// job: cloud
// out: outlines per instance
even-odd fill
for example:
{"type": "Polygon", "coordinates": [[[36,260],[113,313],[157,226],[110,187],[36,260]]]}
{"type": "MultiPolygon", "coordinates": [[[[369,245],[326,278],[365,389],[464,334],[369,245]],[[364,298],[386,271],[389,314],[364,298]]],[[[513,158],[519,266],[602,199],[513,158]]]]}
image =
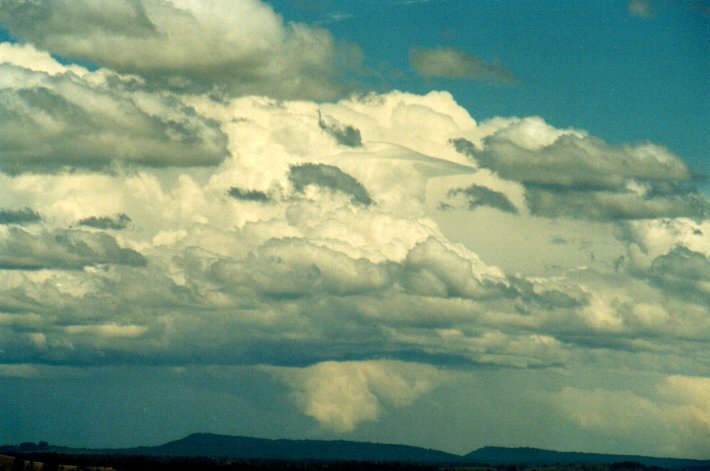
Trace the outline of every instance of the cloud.
{"type": "MultiPolygon", "coordinates": [[[[221,165],[196,169],[145,167],[137,172],[3,175],[0,195],[14,207],[24,201],[43,218],[32,231],[8,225],[3,244],[4,321],[18,334],[11,353],[16,361],[103,363],[108,353],[123,361],[180,364],[200,349],[202,361],[236,364],[308,365],[319,362],[385,358],[448,365],[490,365],[519,368],[561,367],[600,342],[598,332],[605,332],[604,345],[611,350],[672,348],[673,339],[690,336],[686,327],[694,322],[697,337],[710,328],[698,320],[698,301],[666,297],[663,284],[639,271],[607,274],[581,271],[554,278],[511,276],[471,250],[448,239],[429,215],[452,188],[464,204],[484,202],[457,222],[476,215],[475,231],[529,233],[529,224],[541,224],[521,212],[494,211],[518,224],[506,228],[484,211],[492,206],[523,205],[523,198],[511,191],[519,186],[475,165],[476,152],[485,149],[486,135],[504,134],[522,146],[543,149],[573,131],[557,130],[538,120],[520,127],[520,120],[503,120],[480,127],[446,94],[413,95],[395,92],[323,105],[246,97],[227,102],[193,98],[193,112],[222,122],[231,155],[221,165]],[[355,148],[339,145],[322,127],[320,114],[361,130],[361,145],[355,148]],[[463,135],[475,157],[461,154],[448,142],[463,135]],[[117,336],[112,345],[105,334],[115,325],[119,332],[142,334],[117,336]],[[23,318],[9,312],[35,312],[35,316],[23,318]],[[38,344],[26,336],[31,334],[46,339],[38,344]],[[85,312],[85,317],[72,317],[66,312],[85,312]],[[78,222],[82,230],[65,228],[78,222]],[[111,235],[100,231],[121,229],[111,235]],[[655,310],[640,305],[658,304],[655,310]]],[[[664,248],[649,250],[646,270],[683,235],[694,248],[704,238],[691,235],[702,227],[691,225],[668,235],[664,248]]],[[[565,219],[552,231],[569,241],[562,250],[581,243],[571,235],[586,230],[565,219]]],[[[630,221],[628,233],[620,233],[618,241],[641,247],[643,231],[630,221]]]]}
{"type": "Polygon", "coordinates": [[[4,209],[0,209],[0,224],[18,224],[22,225],[35,223],[41,221],[41,216],[30,208],[25,208],[17,210],[4,209]]]}
{"type": "Polygon", "coordinates": [[[582,428],[620,437],[631,434],[644,438],[646,443],[656,448],[658,455],[683,456],[705,459],[709,450],[708,445],[710,438],[710,411],[708,393],[710,389],[710,378],[676,375],[672,375],[657,384],[654,393],[641,394],[627,390],[616,391],[598,388],[590,390],[568,387],[562,390],[557,399],[559,407],[570,419],[579,424],[582,428]]]}
{"type": "Polygon", "coordinates": [[[354,178],[341,170],[338,167],[330,165],[308,163],[291,167],[289,175],[289,179],[297,192],[304,192],[310,184],[311,185],[325,189],[332,190],[343,194],[349,196],[354,203],[365,205],[369,205],[373,203],[365,187],[354,178]]]}
{"type": "Polygon", "coordinates": [[[651,19],[654,15],[653,9],[649,0],[630,0],[628,3],[628,11],[630,15],[644,19],[651,19]]]}
{"type": "Polygon", "coordinates": [[[113,217],[107,216],[99,217],[93,216],[81,219],[77,223],[78,225],[83,226],[92,227],[100,229],[109,229],[118,230],[125,229],[132,220],[125,214],[121,213],[113,217]]]}
{"type": "Polygon", "coordinates": [[[362,141],[360,131],[351,126],[344,125],[331,118],[324,117],[319,114],[319,126],[335,138],[338,143],[344,146],[351,147],[358,147],[362,145],[362,141]]]}
{"type": "Polygon", "coordinates": [[[270,199],[268,194],[264,192],[256,190],[248,190],[236,187],[233,187],[229,189],[228,195],[238,200],[247,201],[262,202],[266,202],[270,199]]]}
{"type": "Polygon", "coordinates": [[[46,268],[75,270],[79,270],[86,266],[108,264],[120,264],[134,266],[146,265],[146,259],[139,253],[133,250],[120,247],[116,242],[114,238],[106,234],[77,231],[68,231],[42,232],[36,235],[19,228],[10,226],[0,232],[0,269],[35,270],[46,268]]]}
{"type": "Polygon", "coordinates": [[[278,98],[305,98],[322,99],[333,98],[344,91],[339,78],[341,66],[346,66],[348,53],[337,49],[329,32],[297,23],[285,24],[269,5],[256,0],[214,1],[208,5],[187,0],[162,1],[154,0],[99,2],[84,0],[69,2],[3,0],[0,21],[14,37],[69,58],[87,61],[124,73],[140,75],[154,85],[179,90],[205,92],[215,90],[232,95],[263,94],[278,98]]]}
{"type": "Polygon", "coordinates": [[[0,322],[4,362],[38,366],[72,365],[89,370],[122,364],[126,369],[161,367],[265,368],[287,385],[300,411],[333,433],[360,433],[407,412],[403,407],[435,391],[443,370],[467,374],[504,371],[517,378],[531,370],[575,374],[579,365],[608,365],[643,371],[651,364],[656,372],[702,375],[707,366],[701,350],[710,334],[702,277],[709,252],[707,222],[698,218],[619,219],[608,211],[617,203],[597,199],[632,197],[630,207],[673,198],[675,206],[653,211],[669,215],[701,195],[682,189],[691,183],[680,158],[657,146],[612,147],[576,130],[554,128],[538,118],[500,118],[478,123],[445,92],[372,94],[331,103],[277,100],[253,95],[220,101],[209,97],[154,94],[134,79],[107,72],[34,72],[23,66],[15,69],[55,88],[65,81],[110,97],[107,104],[148,107],[161,122],[192,120],[223,135],[224,159],[188,168],[166,156],[158,165],[113,165],[110,172],[84,165],[77,171],[0,173],[0,199],[6,219],[18,221],[25,206],[42,219],[21,226],[16,222],[0,225],[0,322]],[[534,206],[530,196],[537,190],[555,194],[554,204],[534,206]],[[485,237],[495,242],[476,246],[470,237],[485,237]],[[519,265],[496,265],[507,256],[519,265]],[[581,219],[564,205],[584,213],[581,219]],[[673,251],[682,244],[689,252],[673,251]],[[447,217],[456,230],[444,226],[447,217]]]}
{"type": "Polygon", "coordinates": [[[549,217],[581,218],[595,220],[655,219],[665,217],[680,217],[703,218],[710,214],[710,204],[696,191],[681,191],[677,194],[671,194],[660,196],[652,196],[644,189],[631,184],[627,190],[611,191],[577,190],[552,186],[528,185],[525,194],[527,204],[533,214],[549,217]]]}
{"type": "Polygon", "coordinates": [[[276,376],[293,390],[293,398],[304,413],[317,421],[324,427],[340,432],[351,432],[362,422],[376,421],[388,407],[405,407],[446,380],[446,374],[426,365],[389,361],[360,361],[358,362],[322,362],[306,368],[266,368],[269,372],[276,376]]]}
{"type": "Polygon", "coordinates": [[[668,253],[658,257],[652,262],[649,272],[656,282],[663,286],[666,291],[676,296],[695,298],[701,302],[710,298],[710,257],[700,253],[692,251],[682,246],[678,246],[668,253]]]}
{"type": "Polygon", "coordinates": [[[556,130],[536,117],[513,121],[485,137],[479,147],[464,139],[454,139],[450,141],[458,152],[470,157],[483,167],[495,171],[500,177],[522,183],[525,188],[526,203],[532,214],[550,217],[561,217],[600,220],[651,219],[663,217],[690,217],[703,218],[710,214],[708,202],[693,186],[693,176],[685,163],[665,148],[651,144],[612,146],[597,138],[572,130],[556,130]]]}
{"type": "Polygon", "coordinates": [[[163,95],[134,90],[132,86],[117,79],[101,75],[80,77],[70,73],[51,75],[15,65],[0,64],[0,114],[4,122],[11,123],[0,130],[0,171],[13,174],[25,172],[54,172],[66,169],[105,169],[114,164],[138,164],[154,166],[176,165],[181,166],[218,164],[225,156],[225,138],[216,124],[197,115],[194,111],[176,100],[163,95]]]}
{"type": "Polygon", "coordinates": [[[482,186],[472,185],[466,188],[455,188],[448,191],[449,202],[443,203],[445,208],[452,206],[452,200],[458,196],[463,196],[466,201],[467,208],[472,210],[481,206],[487,206],[498,209],[505,212],[516,213],[517,210],[504,193],[498,192],[482,186]]]}
{"type": "Polygon", "coordinates": [[[39,50],[30,44],[20,44],[4,42],[0,42],[0,63],[18,65],[30,70],[37,72],[43,72],[52,76],[65,73],[70,72],[78,76],[83,76],[90,73],[86,68],[73,64],[63,64],[59,62],[46,51],[39,50]]]}
{"type": "Polygon", "coordinates": [[[537,128],[537,123],[523,120],[486,138],[484,150],[474,156],[481,165],[496,171],[503,177],[513,179],[528,184],[546,185],[564,188],[597,189],[624,189],[629,179],[645,182],[690,182],[692,177],[687,166],[681,159],[662,147],[651,144],[615,147],[609,145],[600,139],[575,133],[552,134],[553,141],[549,142],[548,138],[539,139],[523,133],[529,125],[537,128]]]}
{"type": "Polygon", "coordinates": [[[517,80],[511,72],[499,65],[489,64],[474,56],[469,55],[463,51],[457,49],[440,47],[435,49],[428,49],[412,48],[410,52],[410,64],[414,70],[422,76],[452,79],[470,79],[493,83],[514,84],[517,80]]]}
{"type": "Polygon", "coordinates": [[[0,377],[34,378],[39,374],[36,366],[28,364],[0,364],[0,377]]]}

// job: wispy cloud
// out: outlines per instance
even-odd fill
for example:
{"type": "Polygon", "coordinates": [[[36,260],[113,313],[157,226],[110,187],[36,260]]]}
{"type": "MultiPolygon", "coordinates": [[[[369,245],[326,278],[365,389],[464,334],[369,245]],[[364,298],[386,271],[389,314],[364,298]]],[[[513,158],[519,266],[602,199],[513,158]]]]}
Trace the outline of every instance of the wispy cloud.
{"type": "Polygon", "coordinates": [[[428,77],[454,79],[468,79],[494,83],[511,84],[516,83],[516,79],[512,72],[499,65],[487,63],[479,58],[457,49],[440,47],[435,49],[428,49],[412,48],[410,52],[410,64],[415,71],[423,76],[428,77]]]}
{"type": "Polygon", "coordinates": [[[630,0],[628,4],[628,12],[633,16],[638,17],[644,19],[649,19],[653,17],[654,13],[650,0],[630,0]]]}

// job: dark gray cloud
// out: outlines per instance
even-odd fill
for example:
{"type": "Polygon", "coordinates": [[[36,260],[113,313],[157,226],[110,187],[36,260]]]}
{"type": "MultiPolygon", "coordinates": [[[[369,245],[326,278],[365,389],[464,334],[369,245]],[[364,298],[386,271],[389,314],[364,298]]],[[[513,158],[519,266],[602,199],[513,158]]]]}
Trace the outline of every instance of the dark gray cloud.
{"type": "Polygon", "coordinates": [[[526,185],[525,197],[528,206],[533,214],[549,217],[562,217],[580,219],[607,220],[650,219],[665,217],[681,217],[702,218],[710,216],[710,204],[697,192],[685,192],[681,194],[658,196],[640,194],[633,191],[598,191],[588,190],[576,191],[572,188],[540,185],[526,185]]]}
{"type": "Polygon", "coordinates": [[[97,228],[100,229],[106,229],[121,230],[127,228],[132,219],[125,214],[121,213],[114,216],[108,216],[98,217],[94,216],[82,219],[77,222],[78,225],[97,228]]]}
{"type": "Polygon", "coordinates": [[[146,264],[146,259],[139,253],[131,249],[120,247],[114,238],[108,234],[69,230],[57,230],[53,232],[44,231],[37,235],[26,231],[18,227],[10,226],[0,236],[0,269],[35,270],[47,268],[70,270],[79,270],[86,266],[109,264],[118,264],[134,266],[142,266],[146,264]]]}
{"type": "Polygon", "coordinates": [[[649,273],[653,280],[665,290],[675,296],[694,299],[707,304],[710,297],[710,257],[698,252],[693,251],[683,246],[678,246],[668,253],[658,257],[652,262],[649,273]]]}
{"type": "Polygon", "coordinates": [[[562,134],[548,139],[549,143],[539,144],[533,136],[550,132],[542,122],[523,121],[485,138],[483,149],[479,150],[469,141],[461,138],[449,141],[458,152],[472,158],[481,166],[492,170],[504,178],[524,184],[526,203],[533,214],[549,217],[601,220],[646,219],[665,217],[681,217],[704,218],[710,214],[710,203],[693,187],[694,177],[683,161],[662,147],[646,144],[634,146],[612,146],[598,138],[572,133],[562,134]]]}
{"type": "Polygon", "coordinates": [[[0,209],[0,224],[29,224],[39,222],[41,221],[41,216],[36,212],[30,208],[26,208],[17,210],[4,209],[0,209]]]}
{"type": "MultiPolygon", "coordinates": [[[[517,209],[510,201],[505,194],[477,185],[472,185],[465,188],[456,188],[448,191],[447,196],[452,197],[459,195],[463,195],[467,200],[468,209],[472,210],[478,207],[485,206],[495,208],[508,213],[517,213],[517,209]]],[[[448,206],[446,202],[441,206],[445,209],[448,206]]]]}
{"type": "Polygon", "coordinates": [[[332,165],[307,163],[290,167],[289,179],[297,192],[303,192],[307,186],[314,185],[326,189],[338,192],[349,196],[354,203],[358,203],[366,206],[374,203],[366,189],[360,182],[337,167],[332,165]]]}
{"type": "Polygon", "coordinates": [[[268,202],[270,198],[268,194],[262,191],[245,189],[237,187],[232,187],[228,192],[229,196],[238,200],[244,201],[263,202],[268,202]]]}
{"type": "Polygon", "coordinates": [[[411,67],[418,73],[426,77],[430,77],[454,79],[469,79],[495,83],[514,84],[516,79],[512,72],[499,65],[487,63],[481,59],[454,48],[425,49],[415,48],[411,49],[409,58],[411,67]]]}
{"type": "Polygon", "coordinates": [[[688,182],[692,180],[692,175],[684,162],[664,149],[654,146],[629,146],[613,147],[600,139],[589,136],[580,137],[573,134],[563,134],[549,145],[533,148],[521,145],[507,135],[508,129],[484,139],[484,150],[475,153],[475,159],[484,167],[492,169],[504,178],[519,181],[525,184],[547,185],[577,189],[604,190],[616,190],[625,189],[629,179],[645,182],[688,182]]]}
{"type": "Polygon", "coordinates": [[[52,172],[68,169],[104,169],[117,162],[156,166],[174,166],[211,165],[219,163],[226,155],[226,139],[216,123],[207,120],[176,100],[160,95],[130,90],[119,81],[109,80],[102,85],[94,85],[71,74],[52,76],[9,65],[0,65],[0,75],[12,83],[22,84],[0,89],[0,118],[5,125],[0,130],[0,171],[12,174],[27,172],[52,172]]]}
{"type": "Polygon", "coordinates": [[[362,145],[361,135],[359,130],[351,126],[341,124],[335,119],[326,117],[326,118],[319,114],[319,127],[335,138],[338,143],[344,146],[351,147],[358,147],[362,145]]]}
{"type": "Polygon", "coordinates": [[[467,156],[475,161],[476,149],[473,143],[468,140],[464,138],[458,138],[456,139],[450,139],[449,142],[460,154],[467,156]]]}

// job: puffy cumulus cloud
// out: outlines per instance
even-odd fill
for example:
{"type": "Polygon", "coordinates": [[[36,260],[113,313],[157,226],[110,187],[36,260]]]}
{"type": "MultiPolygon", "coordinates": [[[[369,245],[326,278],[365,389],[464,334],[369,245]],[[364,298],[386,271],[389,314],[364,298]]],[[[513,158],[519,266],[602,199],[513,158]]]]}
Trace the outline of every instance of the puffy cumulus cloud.
{"type": "Polygon", "coordinates": [[[133,250],[120,247],[114,238],[106,234],[69,231],[42,232],[34,234],[17,227],[8,227],[0,232],[0,269],[36,270],[46,268],[77,270],[86,266],[108,264],[119,264],[135,266],[145,265],[146,260],[141,254],[133,250]]]}
{"type": "Polygon", "coordinates": [[[234,262],[217,261],[212,268],[216,277],[227,287],[231,286],[238,290],[250,285],[266,295],[278,297],[297,297],[326,292],[340,294],[349,294],[366,293],[386,287],[389,283],[389,277],[386,269],[365,259],[354,259],[341,252],[316,245],[302,239],[271,239],[242,261],[234,262]]]}
{"type": "Polygon", "coordinates": [[[696,220],[685,218],[665,218],[645,221],[627,221],[618,227],[616,235],[619,239],[627,243],[629,258],[634,267],[648,268],[654,259],[671,251],[675,246],[683,246],[694,252],[710,255],[710,219],[696,220]]]}
{"type": "Polygon", "coordinates": [[[635,435],[648,446],[653,446],[659,455],[684,456],[705,459],[710,451],[710,399],[707,394],[710,389],[710,378],[670,375],[657,385],[654,392],[639,393],[629,390],[611,390],[598,388],[592,390],[569,387],[563,389],[555,399],[557,406],[570,419],[584,429],[597,431],[614,436],[635,435]]]}
{"type": "Polygon", "coordinates": [[[516,79],[512,72],[497,64],[489,64],[478,58],[458,49],[441,47],[434,49],[427,49],[413,48],[410,52],[410,65],[416,72],[426,77],[432,77],[454,79],[471,79],[495,83],[514,84],[516,79]]]}
{"type": "Polygon", "coordinates": [[[651,144],[612,146],[599,139],[578,131],[554,129],[536,117],[504,123],[500,121],[491,124],[500,127],[484,137],[483,142],[478,146],[465,139],[455,139],[451,141],[457,151],[472,158],[481,166],[494,171],[503,178],[519,182],[525,186],[526,203],[533,214],[549,217],[582,218],[598,220],[651,219],[666,217],[683,217],[706,218],[710,212],[710,205],[702,194],[692,187],[693,177],[685,163],[678,157],[662,147],[651,144]]]}
{"type": "Polygon", "coordinates": [[[375,361],[325,362],[316,364],[305,368],[266,368],[269,372],[276,376],[293,390],[294,399],[303,412],[317,421],[324,427],[340,432],[351,432],[362,422],[376,421],[388,407],[403,407],[411,405],[422,395],[444,382],[449,375],[428,365],[393,361],[380,360],[375,361]]]}
{"type": "MultiPolygon", "coordinates": [[[[106,72],[59,72],[54,75],[17,66],[8,66],[55,89],[65,82],[97,90],[141,106],[157,103],[154,115],[181,120],[191,116],[226,139],[227,156],[217,164],[185,168],[180,160],[136,168],[114,167],[112,171],[0,174],[0,198],[5,224],[0,225],[0,330],[4,364],[116,365],[266,365],[293,390],[302,411],[333,431],[351,430],[379,418],[392,406],[409,404],[439,383],[437,368],[575,371],[579,365],[621,365],[672,374],[702,375],[710,365],[703,349],[710,337],[710,318],[702,298],[708,243],[706,221],[686,218],[627,220],[617,224],[580,221],[561,214],[556,222],[528,213],[525,194],[537,185],[554,185],[563,199],[579,184],[590,191],[620,193],[638,184],[652,185],[654,193],[685,181],[684,171],[674,174],[676,157],[643,159],[621,148],[611,148],[627,164],[582,162],[584,173],[571,169],[576,161],[549,151],[563,139],[577,139],[573,147],[591,143],[581,131],[553,128],[540,119],[495,119],[479,124],[444,91],[420,96],[399,92],[358,97],[327,104],[247,96],[217,102],[205,96],[170,98],[145,92],[138,82],[106,72]],[[448,237],[436,221],[439,214],[450,215],[462,232],[496,239],[494,251],[520,258],[531,257],[516,241],[526,239],[539,258],[548,257],[547,250],[575,252],[571,265],[522,274],[498,268],[463,238],[448,237]],[[529,176],[479,160],[497,138],[531,157],[554,155],[529,176]],[[695,296],[668,296],[678,285],[695,296]],[[565,245],[548,242],[554,236],[566,239],[565,245]],[[456,206],[441,212],[440,202],[456,206]],[[614,271],[614,259],[625,256],[614,271]]],[[[515,153],[512,162],[525,168],[533,166],[515,153]]],[[[24,82],[11,85],[19,90],[31,86],[24,82]]]]}
{"type": "Polygon", "coordinates": [[[269,5],[257,0],[220,0],[207,3],[185,0],[59,1],[27,2],[23,0],[3,0],[0,9],[0,21],[15,37],[64,56],[91,62],[120,72],[140,75],[157,86],[189,91],[220,91],[235,95],[250,94],[263,94],[279,98],[301,97],[319,99],[331,98],[343,92],[338,71],[354,56],[351,46],[338,51],[330,34],[324,30],[295,23],[285,24],[269,5]]]}
{"type": "Polygon", "coordinates": [[[486,282],[505,282],[503,274],[493,267],[489,267],[475,254],[460,246],[449,246],[433,238],[429,239],[415,246],[408,254],[402,265],[400,276],[403,286],[411,292],[417,294],[426,294],[443,297],[468,297],[475,298],[484,296],[489,288],[486,282]]]}
{"type": "Polygon", "coordinates": [[[0,171],[13,174],[25,172],[54,172],[66,169],[104,169],[120,163],[160,166],[214,165],[225,157],[225,138],[215,123],[203,118],[176,100],[160,94],[147,93],[118,78],[102,73],[80,76],[70,72],[51,74],[26,68],[23,61],[20,65],[0,64],[0,115],[6,124],[0,131],[0,171]]]}

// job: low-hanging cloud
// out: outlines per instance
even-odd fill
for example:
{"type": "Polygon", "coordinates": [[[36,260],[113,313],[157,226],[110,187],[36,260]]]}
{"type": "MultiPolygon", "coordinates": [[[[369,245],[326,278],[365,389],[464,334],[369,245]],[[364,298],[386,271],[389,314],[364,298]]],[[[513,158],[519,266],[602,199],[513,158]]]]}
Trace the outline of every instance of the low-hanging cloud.
{"type": "Polygon", "coordinates": [[[598,388],[591,390],[569,387],[562,390],[555,398],[558,408],[571,420],[575,421],[584,429],[620,437],[630,435],[642,437],[662,455],[677,456],[695,456],[701,459],[707,451],[707,444],[710,439],[710,398],[708,394],[710,386],[710,378],[678,375],[669,375],[655,386],[655,392],[642,394],[627,390],[611,390],[598,388]]]}
{"type": "Polygon", "coordinates": [[[387,407],[401,407],[410,405],[420,396],[428,392],[446,380],[447,375],[431,366],[392,361],[354,361],[352,362],[323,362],[303,369],[271,368],[267,370],[293,389],[293,399],[304,413],[311,417],[324,427],[340,432],[351,432],[362,422],[376,421],[387,407]]]}

